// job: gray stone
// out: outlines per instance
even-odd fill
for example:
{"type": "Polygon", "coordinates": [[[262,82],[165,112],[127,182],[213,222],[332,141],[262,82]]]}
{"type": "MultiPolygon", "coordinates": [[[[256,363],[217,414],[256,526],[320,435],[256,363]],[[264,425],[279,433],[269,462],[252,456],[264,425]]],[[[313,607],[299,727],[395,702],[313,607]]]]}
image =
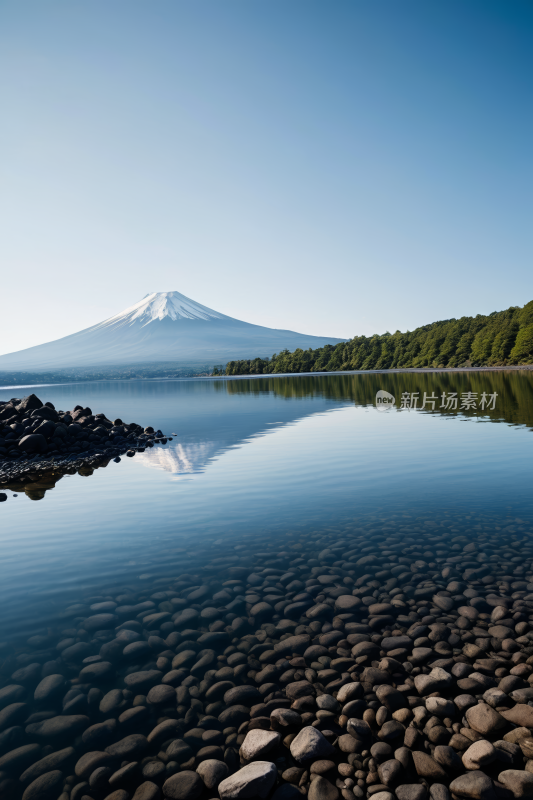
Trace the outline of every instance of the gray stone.
{"type": "Polygon", "coordinates": [[[34,693],[34,699],[38,702],[45,702],[53,699],[59,695],[64,687],[65,681],[64,676],[60,674],[53,674],[44,678],[37,686],[34,693]]]}
{"type": "Polygon", "coordinates": [[[495,790],[491,779],[483,771],[471,771],[454,779],[451,783],[449,788],[452,793],[461,797],[470,798],[473,800],[493,800],[495,797],[495,790]]]}
{"type": "Polygon", "coordinates": [[[150,704],[155,705],[171,704],[176,701],[176,690],[171,686],[163,684],[159,684],[151,688],[147,696],[147,700],[150,704]]]}
{"type": "Polygon", "coordinates": [[[27,785],[43,774],[58,769],[64,770],[65,766],[75,755],[75,751],[73,747],[68,747],[50,754],[31,765],[20,777],[21,783],[27,785]]]}
{"type": "Polygon", "coordinates": [[[233,800],[259,797],[262,800],[267,796],[275,782],[277,774],[276,768],[274,764],[266,761],[255,761],[241,769],[237,772],[225,779],[219,784],[218,791],[221,800],[233,800]]]}
{"type": "Polygon", "coordinates": [[[75,775],[81,779],[84,780],[88,779],[92,772],[96,769],[102,766],[109,766],[113,764],[113,759],[108,753],[100,751],[91,751],[81,756],[75,766],[75,775]]]}
{"type": "Polygon", "coordinates": [[[413,751],[412,756],[416,771],[419,776],[428,780],[442,783],[447,781],[447,776],[445,770],[437,762],[433,757],[426,753],[418,751],[413,751]]]}
{"type": "Polygon", "coordinates": [[[238,705],[250,707],[263,701],[263,698],[259,691],[255,687],[247,685],[237,686],[226,691],[224,695],[224,703],[228,706],[238,705]]]}
{"type": "Polygon", "coordinates": [[[204,785],[198,773],[189,770],[184,770],[173,775],[164,782],[163,789],[164,797],[173,800],[194,800],[203,792],[204,785]]]}
{"type": "Polygon", "coordinates": [[[440,697],[430,697],[426,699],[426,710],[432,715],[444,718],[447,717],[453,717],[456,709],[453,701],[440,697]]]}
{"type": "Polygon", "coordinates": [[[318,729],[311,726],[307,726],[301,730],[291,743],[290,748],[291,755],[298,761],[305,762],[321,758],[326,758],[335,754],[335,749],[328,741],[318,729]]]}
{"type": "Polygon", "coordinates": [[[504,771],[499,774],[498,779],[505,787],[512,791],[515,798],[529,797],[533,795],[533,774],[527,771],[521,770],[510,769],[504,771]]]}
{"type": "Polygon", "coordinates": [[[42,741],[55,741],[55,740],[72,738],[84,731],[89,725],[90,721],[88,717],[84,715],[60,715],[43,721],[29,724],[26,728],[27,735],[42,741]]]}
{"type": "Polygon", "coordinates": [[[39,745],[35,744],[29,744],[14,749],[0,757],[0,772],[5,772],[9,774],[18,775],[33,763],[38,760],[41,754],[41,749],[39,745]]]}
{"type": "MultiPolygon", "coordinates": [[[[480,703],[466,710],[466,718],[470,727],[474,730],[483,735],[491,734],[506,726],[506,720],[497,712],[485,703],[480,703]]],[[[532,713],[533,715],[533,709],[530,709],[532,713]]]]}
{"type": "Polygon", "coordinates": [[[460,757],[451,746],[445,745],[437,745],[433,753],[433,758],[442,766],[447,770],[458,772],[462,771],[463,765],[460,757]]]}
{"type": "Polygon", "coordinates": [[[362,698],[364,694],[364,690],[362,684],[359,682],[350,682],[341,687],[337,693],[337,699],[339,703],[344,704],[352,700],[362,698]]]}
{"type": "Polygon", "coordinates": [[[511,722],[520,727],[533,728],[533,707],[523,704],[517,704],[514,708],[501,712],[502,717],[509,722],[511,722]]]}
{"type": "Polygon", "coordinates": [[[323,776],[320,775],[312,781],[307,795],[309,800],[336,800],[339,796],[339,792],[336,786],[335,786],[323,776]]]}
{"type": "Polygon", "coordinates": [[[395,794],[398,800],[424,800],[427,796],[427,788],[422,784],[402,784],[396,788],[395,794]]]}
{"type": "Polygon", "coordinates": [[[430,795],[433,800],[450,800],[450,795],[447,787],[443,784],[433,783],[430,788],[430,795]]]}
{"type": "Polygon", "coordinates": [[[63,785],[64,774],[59,770],[55,770],[46,773],[40,776],[29,785],[23,793],[22,800],[56,800],[63,785]]]}
{"type": "Polygon", "coordinates": [[[26,690],[23,686],[15,684],[11,684],[0,689],[0,709],[3,709],[5,706],[22,701],[26,694],[26,690]]]}
{"type": "Polygon", "coordinates": [[[200,776],[204,784],[207,789],[216,789],[220,782],[228,776],[229,771],[228,767],[223,761],[212,759],[206,759],[199,764],[196,770],[200,776]]]}
{"type": "Polygon", "coordinates": [[[383,705],[392,713],[403,708],[408,708],[408,703],[404,695],[396,689],[389,685],[384,684],[377,687],[376,694],[378,700],[383,705]]]}
{"type": "Polygon", "coordinates": [[[341,709],[339,702],[331,695],[327,694],[323,694],[317,697],[316,702],[319,709],[333,712],[338,713],[341,709]]]}
{"type": "Polygon", "coordinates": [[[389,759],[378,765],[378,775],[382,784],[390,786],[395,784],[402,770],[402,764],[396,759],[389,759]]]}
{"type": "Polygon", "coordinates": [[[483,766],[490,763],[496,759],[497,755],[495,748],[489,741],[482,739],[473,743],[462,755],[462,761],[467,770],[478,770],[483,766]]]}
{"type": "Polygon", "coordinates": [[[124,760],[137,760],[137,758],[142,756],[148,747],[148,742],[145,736],[141,734],[132,734],[111,745],[106,748],[106,752],[111,756],[124,760]]]}
{"type": "Polygon", "coordinates": [[[261,759],[280,742],[281,738],[280,734],[275,732],[258,729],[253,729],[248,732],[240,748],[240,754],[245,760],[250,761],[256,759],[261,759]]]}
{"type": "Polygon", "coordinates": [[[161,796],[161,790],[156,784],[150,781],[145,781],[139,786],[137,788],[133,796],[132,800],[158,800],[161,796]]]}

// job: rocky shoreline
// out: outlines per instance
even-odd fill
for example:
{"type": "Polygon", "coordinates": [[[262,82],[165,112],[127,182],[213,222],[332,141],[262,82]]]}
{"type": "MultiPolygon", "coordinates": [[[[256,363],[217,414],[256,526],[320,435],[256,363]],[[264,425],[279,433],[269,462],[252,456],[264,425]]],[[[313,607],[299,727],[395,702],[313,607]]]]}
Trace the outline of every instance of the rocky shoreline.
{"type": "Polygon", "coordinates": [[[253,539],[232,549],[221,539],[202,546],[203,555],[170,578],[143,576],[129,584],[82,597],[26,641],[0,644],[0,797],[10,800],[171,800],[271,798],[278,800],[351,800],[371,797],[377,800],[509,800],[533,795],[533,549],[530,526],[518,519],[504,528],[476,522],[466,536],[447,518],[439,522],[398,521],[395,527],[375,521],[341,536],[336,532],[253,539]]]}
{"type": "MultiPolygon", "coordinates": [[[[136,423],[125,423],[120,419],[110,420],[102,413],[93,414],[91,409],[77,405],[72,411],[57,411],[51,402],[43,403],[34,393],[22,399],[14,398],[8,401],[0,401],[0,485],[16,483],[51,470],[77,470],[106,464],[112,459],[119,461],[122,454],[131,457],[158,443],[164,444],[173,437],[165,437],[160,430],[154,431],[153,426],[144,428],[136,423]]],[[[4,493],[0,493],[0,501],[8,498],[4,493]]]]}

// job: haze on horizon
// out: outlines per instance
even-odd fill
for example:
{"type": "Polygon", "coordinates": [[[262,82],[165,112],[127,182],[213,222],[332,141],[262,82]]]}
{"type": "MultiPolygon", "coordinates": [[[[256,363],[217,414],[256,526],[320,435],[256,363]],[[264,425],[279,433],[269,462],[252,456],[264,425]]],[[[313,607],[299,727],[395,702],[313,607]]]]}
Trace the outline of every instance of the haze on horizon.
{"type": "Polygon", "coordinates": [[[135,0],[83,4],[59,0],[0,3],[0,99],[2,106],[0,188],[0,246],[1,274],[0,355],[76,333],[114,315],[151,291],[176,290],[221,313],[253,324],[339,338],[413,328],[437,320],[499,310],[533,300],[532,181],[533,102],[531,97],[533,6],[525,0],[450,0],[441,4],[418,0],[340,0],[332,5],[319,0],[258,0],[247,4],[233,0],[162,0],[152,5],[135,0]]]}

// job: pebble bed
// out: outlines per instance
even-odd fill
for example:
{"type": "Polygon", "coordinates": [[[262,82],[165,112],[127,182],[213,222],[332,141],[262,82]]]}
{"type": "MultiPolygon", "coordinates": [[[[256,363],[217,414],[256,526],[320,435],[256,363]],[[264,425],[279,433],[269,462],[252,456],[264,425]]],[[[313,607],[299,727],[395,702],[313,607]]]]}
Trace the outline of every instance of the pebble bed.
{"type": "Polygon", "coordinates": [[[247,536],[234,548],[227,539],[205,540],[200,556],[169,577],[146,576],[77,600],[27,641],[0,643],[0,797],[4,800],[177,800],[251,798],[334,800],[372,797],[376,800],[491,800],[533,796],[533,546],[531,526],[517,519],[504,527],[481,517],[462,519],[449,515],[438,521],[397,516],[393,519],[368,518],[355,525],[268,537],[247,536]]]}
{"type": "MultiPolygon", "coordinates": [[[[91,409],[77,405],[72,411],[56,410],[52,402],[43,403],[34,393],[22,399],[14,398],[8,401],[0,401],[0,488],[22,481],[30,483],[32,479],[38,481],[44,471],[49,471],[52,464],[58,470],[70,469],[75,472],[88,466],[97,467],[107,463],[112,459],[119,461],[121,455],[133,456],[158,443],[166,444],[173,437],[165,437],[160,430],[156,431],[150,426],[145,428],[135,423],[124,423],[121,419],[109,420],[103,413],[93,414],[91,409]]],[[[7,495],[0,491],[0,502],[7,500],[7,495]]]]}

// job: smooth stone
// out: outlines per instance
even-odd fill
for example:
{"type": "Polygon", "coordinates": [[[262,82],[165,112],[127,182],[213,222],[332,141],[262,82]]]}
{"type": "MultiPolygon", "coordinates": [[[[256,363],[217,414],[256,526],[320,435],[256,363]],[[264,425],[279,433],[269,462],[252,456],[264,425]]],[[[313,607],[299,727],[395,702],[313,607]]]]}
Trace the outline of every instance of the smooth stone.
{"type": "MultiPolygon", "coordinates": [[[[506,726],[506,719],[501,715],[485,703],[480,703],[467,710],[465,715],[469,725],[472,729],[483,735],[490,734],[506,726]]],[[[533,709],[530,710],[533,716],[533,709]]]]}
{"type": "Polygon", "coordinates": [[[312,781],[307,795],[310,800],[336,800],[339,796],[339,789],[323,776],[319,776],[312,781]]]}
{"type": "Polygon", "coordinates": [[[258,690],[252,686],[245,685],[241,686],[236,686],[225,692],[223,700],[226,705],[229,706],[238,705],[250,707],[261,702],[263,698],[258,690]]]}
{"type": "Polygon", "coordinates": [[[42,775],[48,772],[59,768],[63,769],[66,763],[75,756],[75,750],[72,746],[50,754],[41,759],[33,764],[19,777],[22,784],[28,784],[42,775]]]}
{"type": "Polygon", "coordinates": [[[456,795],[474,800],[492,800],[495,796],[494,786],[492,781],[483,771],[471,771],[454,779],[450,784],[450,791],[456,795]]]}
{"type": "Polygon", "coordinates": [[[340,688],[337,694],[337,699],[339,703],[344,704],[352,700],[362,698],[364,694],[364,690],[362,684],[359,682],[352,682],[346,684],[340,688]]]}
{"type": "Polygon", "coordinates": [[[35,779],[25,790],[22,796],[22,800],[56,800],[63,784],[64,776],[60,770],[55,770],[46,773],[35,779]]]}
{"type": "Polygon", "coordinates": [[[433,757],[426,753],[418,751],[413,751],[412,756],[416,771],[419,776],[428,780],[441,783],[447,781],[447,776],[445,771],[442,767],[433,757]]]}
{"type": "Polygon", "coordinates": [[[281,737],[279,733],[259,729],[255,729],[248,732],[240,748],[240,755],[246,760],[261,759],[281,741],[281,737]]]}
{"type": "Polygon", "coordinates": [[[9,774],[13,773],[18,775],[32,764],[39,759],[41,752],[40,746],[36,744],[29,744],[14,749],[0,757],[0,772],[5,772],[9,774]]]}
{"type": "Polygon", "coordinates": [[[229,768],[223,761],[212,759],[208,759],[201,762],[198,766],[196,770],[200,776],[204,784],[207,789],[216,789],[220,782],[228,776],[229,768]]]}
{"type": "Polygon", "coordinates": [[[63,675],[59,674],[53,674],[44,678],[37,686],[34,693],[34,700],[38,702],[44,702],[57,696],[61,691],[65,683],[65,679],[63,675]]]}
{"type": "Polygon", "coordinates": [[[146,781],[139,786],[138,786],[131,800],[159,800],[162,793],[158,785],[150,781],[146,781]]]}
{"type": "Polygon", "coordinates": [[[39,722],[30,724],[26,727],[26,735],[45,741],[70,737],[74,737],[82,732],[88,727],[90,722],[89,717],[82,715],[69,715],[65,716],[59,715],[39,722]]]}
{"type": "Polygon", "coordinates": [[[310,726],[306,726],[297,735],[290,744],[290,751],[292,756],[298,761],[303,762],[321,758],[326,758],[335,754],[335,749],[317,728],[310,726]]]}
{"type": "Polygon", "coordinates": [[[219,785],[218,790],[220,800],[244,800],[258,797],[262,800],[267,797],[276,780],[277,770],[273,763],[264,761],[255,761],[239,770],[235,773],[222,781],[219,785]]]}
{"type": "Polygon", "coordinates": [[[81,758],[76,763],[74,771],[76,776],[83,780],[88,779],[92,772],[99,767],[104,766],[109,766],[113,763],[113,759],[108,753],[100,751],[91,751],[81,756],[81,758]]]}
{"type": "Polygon", "coordinates": [[[26,688],[17,684],[11,684],[0,689],[0,709],[3,709],[5,706],[22,701],[26,694],[26,688]]]}
{"type": "Polygon", "coordinates": [[[104,681],[110,678],[114,671],[113,665],[107,661],[100,661],[100,662],[89,664],[81,669],[79,679],[84,683],[92,683],[104,681]]]}
{"type": "Polygon", "coordinates": [[[483,766],[492,762],[497,756],[495,748],[489,741],[483,739],[473,743],[462,755],[462,761],[467,770],[478,770],[483,766]]]}
{"type": "Polygon", "coordinates": [[[203,782],[199,774],[190,770],[184,770],[173,775],[166,780],[163,786],[163,790],[164,796],[170,800],[195,800],[202,792],[204,788],[203,782]]]}
{"type": "Polygon", "coordinates": [[[422,784],[402,784],[396,788],[395,794],[398,800],[424,800],[427,796],[427,788],[422,784]]]}
{"type": "Polygon", "coordinates": [[[520,727],[533,728],[533,707],[523,704],[518,704],[511,709],[500,712],[502,717],[507,721],[512,723],[520,727]]]}
{"type": "Polygon", "coordinates": [[[127,759],[131,760],[135,760],[145,752],[149,745],[145,736],[141,734],[132,734],[125,737],[119,741],[107,747],[106,752],[111,756],[119,758],[123,760],[127,759]]]}
{"type": "Polygon", "coordinates": [[[511,769],[505,770],[499,774],[498,781],[511,791],[512,791],[515,798],[528,797],[533,795],[533,774],[527,771],[511,769]]]}
{"type": "Polygon", "coordinates": [[[171,686],[163,684],[159,684],[151,688],[147,696],[148,703],[155,705],[170,704],[176,700],[176,690],[171,686]]]}

